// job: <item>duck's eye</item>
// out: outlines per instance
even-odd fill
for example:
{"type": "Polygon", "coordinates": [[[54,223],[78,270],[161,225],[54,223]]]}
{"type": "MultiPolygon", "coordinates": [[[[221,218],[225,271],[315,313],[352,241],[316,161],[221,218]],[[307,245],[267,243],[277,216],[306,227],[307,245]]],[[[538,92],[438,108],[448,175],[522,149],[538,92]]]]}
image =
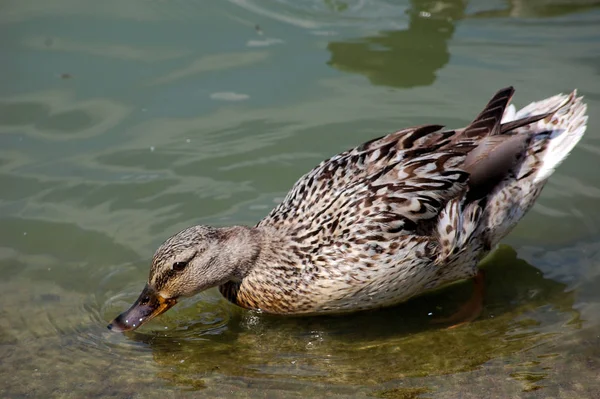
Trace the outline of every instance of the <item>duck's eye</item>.
{"type": "Polygon", "coordinates": [[[181,271],[187,266],[188,262],[176,262],[172,264],[172,269],[176,271],[181,271]]]}

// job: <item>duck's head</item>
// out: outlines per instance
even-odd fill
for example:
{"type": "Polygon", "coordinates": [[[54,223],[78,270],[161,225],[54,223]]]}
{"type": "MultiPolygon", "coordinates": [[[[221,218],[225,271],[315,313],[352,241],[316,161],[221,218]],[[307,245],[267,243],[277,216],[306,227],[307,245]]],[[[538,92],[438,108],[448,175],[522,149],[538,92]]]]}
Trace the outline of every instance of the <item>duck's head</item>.
{"type": "Polygon", "coordinates": [[[113,320],[107,327],[114,331],[128,331],[133,330],[169,309],[176,304],[179,298],[192,296],[207,289],[232,281],[241,281],[255,263],[260,251],[260,242],[258,230],[240,226],[225,228],[214,228],[206,226],[195,226],[184,230],[167,239],[158,249],[153,258],[148,281],[139,297],[131,307],[113,320]]]}

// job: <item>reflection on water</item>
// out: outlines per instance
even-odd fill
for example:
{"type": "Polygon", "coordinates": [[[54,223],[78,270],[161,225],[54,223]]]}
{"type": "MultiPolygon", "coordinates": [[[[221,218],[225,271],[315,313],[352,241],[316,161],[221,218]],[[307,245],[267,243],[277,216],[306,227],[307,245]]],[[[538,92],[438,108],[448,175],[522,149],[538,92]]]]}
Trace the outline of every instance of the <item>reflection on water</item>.
{"type": "Polygon", "coordinates": [[[379,32],[372,36],[358,38],[353,41],[332,41],[326,46],[331,55],[328,64],[340,70],[363,74],[368,77],[372,84],[396,87],[412,87],[432,84],[436,78],[436,71],[446,65],[450,58],[448,46],[455,30],[455,23],[464,16],[466,4],[463,0],[453,1],[412,1],[407,12],[409,23],[407,29],[379,32]]]}
{"type": "Polygon", "coordinates": [[[502,8],[498,9],[481,10],[473,13],[477,17],[489,18],[492,17],[532,17],[536,18],[545,17],[554,17],[572,13],[582,12],[594,9],[600,7],[600,3],[596,0],[572,0],[568,1],[564,0],[506,0],[502,8]]]}
{"type": "Polygon", "coordinates": [[[499,2],[352,0],[127,1],[25,0],[4,4],[0,18],[5,33],[0,39],[0,48],[6,56],[0,88],[0,260],[2,303],[0,310],[0,397],[328,397],[435,398],[528,397],[600,397],[600,295],[600,249],[598,242],[600,177],[597,172],[598,125],[593,116],[600,113],[598,7],[595,1],[503,1],[499,2]],[[442,123],[456,128],[472,118],[495,89],[510,83],[517,85],[517,105],[579,86],[589,105],[591,125],[582,143],[552,178],[535,208],[505,241],[509,243],[487,260],[485,311],[480,320],[452,331],[430,324],[431,318],[451,314],[471,293],[468,281],[390,309],[340,317],[282,318],[242,310],[226,302],[215,289],[186,301],[139,331],[125,335],[108,332],[105,323],[134,300],[146,280],[151,253],[165,237],[192,223],[253,224],[270,211],[298,177],[326,157],[384,133],[419,123],[442,123]]]}
{"type": "Polygon", "coordinates": [[[339,29],[343,29],[347,27],[359,27],[359,29],[372,29],[399,28],[404,26],[403,18],[407,7],[406,2],[392,2],[385,0],[312,0],[300,2],[283,0],[268,0],[264,1],[250,0],[229,0],[230,2],[247,10],[258,16],[267,17],[282,23],[301,28],[308,29],[315,35],[326,35],[337,34],[339,29]]]}

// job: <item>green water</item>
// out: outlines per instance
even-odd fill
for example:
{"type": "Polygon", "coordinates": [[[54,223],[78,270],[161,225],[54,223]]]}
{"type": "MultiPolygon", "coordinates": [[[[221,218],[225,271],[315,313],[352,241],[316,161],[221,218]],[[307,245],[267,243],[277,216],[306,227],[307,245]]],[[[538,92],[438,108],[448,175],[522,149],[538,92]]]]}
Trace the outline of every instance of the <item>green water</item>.
{"type": "Polygon", "coordinates": [[[187,397],[342,398],[600,398],[600,191],[598,118],[600,107],[600,7],[592,1],[513,1],[271,0],[0,0],[0,272],[0,396],[4,398],[183,398],[187,397]],[[469,281],[394,308],[341,317],[279,318],[237,309],[211,290],[183,303],[131,335],[110,333],[105,324],[134,300],[144,284],[153,251],[167,236],[191,224],[254,224],[278,202],[298,177],[324,158],[377,136],[411,125],[433,122],[457,128],[469,122],[497,88],[515,84],[517,106],[578,87],[589,106],[590,120],[586,136],[552,178],[536,206],[485,265],[487,285],[483,317],[461,329],[445,330],[430,323],[432,315],[451,313],[471,294],[469,281]]]}

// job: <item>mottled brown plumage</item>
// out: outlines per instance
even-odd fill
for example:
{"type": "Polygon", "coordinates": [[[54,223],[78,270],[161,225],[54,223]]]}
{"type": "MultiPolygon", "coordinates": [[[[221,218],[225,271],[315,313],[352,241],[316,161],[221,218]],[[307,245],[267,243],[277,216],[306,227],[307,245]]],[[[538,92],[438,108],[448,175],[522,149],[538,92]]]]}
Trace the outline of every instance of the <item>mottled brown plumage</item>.
{"type": "MultiPolygon", "coordinates": [[[[445,131],[439,125],[426,125],[405,129],[370,141],[324,161],[298,181],[279,205],[254,227],[213,228],[202,226],[191,227],[168,239],[157,251],[153,259],[147,290],[160,297],[171,300],[217,286],[225,297],[239,306],[280,314],[308,314],[354,311],[391,305],[445,284],[474,276],[480,259],[510,231],[534,203],[547,179],[583,135],[586,125],[586,107],[574,92],[569,96],[559,95],[529,105],[517,113],[508,104],[515,90],[506,88],[497,93],[473,122],[463,129],[445,131]]],[[[137,328],[126,322],[128,315],[135,315],[135,305],[110,325],[121,330],[137,328]]],[[[155,313],[141,319],[153,318],[155,313]]]]}

